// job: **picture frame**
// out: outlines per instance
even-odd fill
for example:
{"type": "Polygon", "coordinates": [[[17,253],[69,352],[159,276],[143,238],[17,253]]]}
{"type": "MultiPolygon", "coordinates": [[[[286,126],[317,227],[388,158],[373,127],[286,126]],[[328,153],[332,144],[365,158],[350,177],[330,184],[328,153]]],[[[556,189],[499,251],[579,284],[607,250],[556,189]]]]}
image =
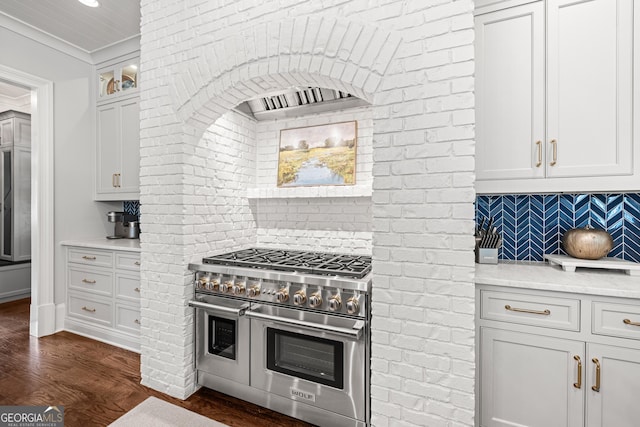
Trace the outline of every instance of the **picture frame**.
{"type": "Polygon", "coordinates": [[[357,136],[357,120],[286,129],[280,131],[278,158],[277,187],[328,186],[356,185],[357,136]]]}

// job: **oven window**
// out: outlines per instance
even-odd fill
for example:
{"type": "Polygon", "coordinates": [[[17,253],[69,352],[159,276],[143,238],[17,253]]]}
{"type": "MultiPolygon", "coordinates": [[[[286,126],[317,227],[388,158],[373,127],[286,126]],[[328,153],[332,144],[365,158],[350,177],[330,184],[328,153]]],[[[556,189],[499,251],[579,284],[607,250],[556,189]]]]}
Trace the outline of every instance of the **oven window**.
{"type": "Polygon", "coordinates": [[[344,346],[342,342],[325,339],[271,328],[267,328],[267,368],[273,371],[279,372],[307,380],[341,389],[343,388],[343,350],[344,346]]]}
{"type": "Polygon", "coordinates": [[[208,352],[211,354],[234,360],[236,359],[236,322],[233,320],[208,315],[209,328],[208,347],[208,352]]]}

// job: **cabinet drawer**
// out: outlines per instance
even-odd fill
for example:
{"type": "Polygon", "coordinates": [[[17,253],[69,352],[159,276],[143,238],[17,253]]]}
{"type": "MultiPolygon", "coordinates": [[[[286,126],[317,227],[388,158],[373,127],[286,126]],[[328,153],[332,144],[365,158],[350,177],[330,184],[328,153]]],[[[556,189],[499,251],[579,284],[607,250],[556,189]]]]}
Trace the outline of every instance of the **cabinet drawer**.
{"type": "Polygon", "coordinates": [[[112,306],[111,302],[86,297],[75,294],[69,294],[69,314],[78,317],[97,323],[109,326],[112,324],[112,306]]]}
{"type": "Polygon", "coordinates": [[[140,324],[140,312],[139,308],[134,307],[126,305],[116,304],[116,322],[115,327],[126,332],[137,334],[139,334],[140,324]]]}
{"type": "Polygon", "coordinates": [[[96,250],[76,248],[68,249],[68,261],[71,262],[104,267],[113,267],[113,253],[96,250]]]}
{"type": "Polygon", "coordinates": [[[481,291],[481,318],[486,319],[566,330],[579,331],[580,307],[580,301],[571,299],[505,292],[481,291]]]}
{"type": "Polygon", "coordinates": [[[640,305],[617,304],[598,302],[592,302],[592,309],[593,320],[592,325],[592,334],[605,335],[636,339],[640,339],[640,305]]]}
{"type": "Polygon", "coordinates": [[[116,252],[115,256],[116,268],[120,269],[124,269],[138,271],[140,270],[140,254],[136,253],[129,253],[131,252],[124,253],[116,252]]]}
{"type": "Polygon", "coordinates": [[[108,296],[112,295],[113,283],[113,277],[111,271],[103,271],[95,269],[86,268],[71,266],[68,267],[68,284],[69,288],[108,296]]]}
{"type": "Polygon", "coordinates": [[[115,288],[116,286],[116,297],[125,299],[137,302],[140,298],[140,280],[139,275],[124,275],[116,272],[115,288]]]}

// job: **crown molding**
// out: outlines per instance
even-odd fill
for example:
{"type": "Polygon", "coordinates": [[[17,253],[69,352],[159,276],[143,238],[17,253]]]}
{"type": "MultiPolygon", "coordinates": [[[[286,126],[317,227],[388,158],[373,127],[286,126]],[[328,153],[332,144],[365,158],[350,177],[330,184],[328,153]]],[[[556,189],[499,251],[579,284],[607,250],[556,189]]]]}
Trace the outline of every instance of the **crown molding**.
{"type": "Polygon", "coordinates": [[[140,49],[140,35],[138,34],[99,49],[97,49],[91,52],[92,63],[98,65],[104,62],[113,60],[115,58],[122,57],[134,53],[138,53],[140,49]]]}

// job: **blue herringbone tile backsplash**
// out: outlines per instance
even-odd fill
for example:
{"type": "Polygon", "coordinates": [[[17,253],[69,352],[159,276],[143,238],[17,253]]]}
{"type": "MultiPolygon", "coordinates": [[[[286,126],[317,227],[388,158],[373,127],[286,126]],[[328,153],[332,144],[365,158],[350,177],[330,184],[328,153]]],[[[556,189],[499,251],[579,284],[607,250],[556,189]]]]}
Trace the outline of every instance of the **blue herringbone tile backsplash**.
{"type": "Polygon", "coordinates": [[[606,230],[613,236],[614,246],[609,256],[636,262],[640,262],[640,193],[633,194],[571,194],[549,195],[516,195],[478,196],[476,200],[476,223],[480,222],[482,218],[494,217],[494,224],[503,237],[503,243],[499,255],[499,259],[512,260],[543,261],[543,254],[566,254],[561,247],[561,238],[564,232],[570,229],[588,225],[606,230]]]}
{"type": "Polygon", "coordinates": [[[123,211],[128,214],[135,215],[139,217],[140,213],[139,214],[140,205],[139,201],[124,201],[123,204],[123,211]]]}

